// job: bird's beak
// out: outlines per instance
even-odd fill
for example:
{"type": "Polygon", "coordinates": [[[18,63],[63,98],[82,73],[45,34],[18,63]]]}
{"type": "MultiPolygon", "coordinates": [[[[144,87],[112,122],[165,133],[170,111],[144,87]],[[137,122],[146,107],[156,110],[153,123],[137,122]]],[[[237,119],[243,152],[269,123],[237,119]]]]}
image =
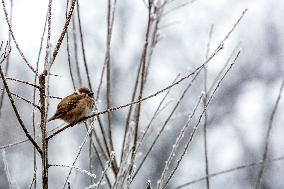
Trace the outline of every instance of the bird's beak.
{"type": "Polygon", "coordinates": [[[88,93],[88,96],[93,97],[94,93],[95,92],[92,92],[88,93]]]}

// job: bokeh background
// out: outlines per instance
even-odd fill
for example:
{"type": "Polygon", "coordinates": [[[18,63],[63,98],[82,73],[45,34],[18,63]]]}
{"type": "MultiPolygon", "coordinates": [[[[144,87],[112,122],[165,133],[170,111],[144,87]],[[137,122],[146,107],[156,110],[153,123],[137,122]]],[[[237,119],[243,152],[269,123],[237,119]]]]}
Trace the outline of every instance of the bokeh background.
{"type": "MultiPolygon", "coordinates": [[[[208,65],[208,81],[210,85],[232,52],[236,47],[242,49],[239,59],[222,84],[215,96],[208,110],[208,144],[209,172],[212,173],[244,164],[261,161],[264,148],[264,140],[271,112],[277,97],[283,76],[283,36],[284,0],[210,0],[199,0],[164,16],[161,25],[168,26],[159,31],[163,38],[155,48],[148,80],[146,84],[144,94],[150,94],[169,85],[178,74],[184,75],[192,71],[205,60],[209,31],[212,24],[214,24],[210,53],[214,50],[246,8],[248,12],[226,43],[223,50],[208,65]]],[[[121,105],[130,102],[136,72],[143,48],[147,19],[147,10],[142,0],[118,0],[113,29],[113,36],[111,46],[111,106],[121,105]]],[[[155,186],[177,136],[203,89],[203,75],[201,74],[197,79],[168,125],[146,163],[135,179],[133,188],[145,188],[148,178],[155,186]]],[[[87,61],[90,70],[91,82],[96,90],[105,58],[107,1],[101,0],[80,0],[80,9],[87,61]]],[[[31,64],[35,66],[46,14],[48,1],[28,0],[13,0],[13,14],[12,19],[13,31],[20,47],[31,64]]],[[[29,143],[24,143],[4,150],[14,188],[28,188],[33,176],[33,146],[29,143]]],[[[205,175],[202,123],[182,164],[167,187],[172,188],[205,175]]],[[[49,160],[53,163],[70,165],[85,134],[85,127],[76,126],[59,135],[50,142],[49,160]]],[[[51,95],[63,97],[73,91],[68,65],[65,41],[50,72],[60,77],[50,77],[50,87],[51,95]]],[[[211,188],[253,188],[260,168],[256,166],[210,178],[211,188]]],[[[0,146],[16,142],[25,138],[13,112],[9,101],[5,93],[3,106],[0,116],[0,146]]],[[[269,142],[268,158],[284,156],[283,122],[284,104],[281,100],[269,142]]],[[[263,189],[274,189],[283,188],[284,161],[278,161],[266,165],[262,185],[263,189]]],[[[13,43],[8,76],[32,82],[33,76],[19,55],[13,43]]],[[[53,1],[51,44],[54,48],[65,20],[66,1],[53,1]]],[[[188,82],[187,80],[172,90],[167,101],[168,105],[155,121],[147,141],[151,141],[188,82]]],[[[112,113],[114,140],[115,149],[119,157],[127,110],[120,110],[112,113]]],[[[142,104],[141,128],[146,125],[163,95],[159,95],[142,104]]],[[[68,169],[50,168],[50,188],[61,188],[68,169]]],[[[31,120],[32,106],[16,99],[19,110],[29,130],[32,129],[31,120]]],[[[12,91],[32,100],[32,87],[9,81],[12,91]]],[[[75,171],[72,177],[73,188],[86,188],[89,184],[89,178],[75,171]]],[[[8,40],[8,29],[1,4],[0,9],[0,40],[8,40]]],[[[8,188],[6,173],[4,168],[3,157],[0,161],[0,189],[8,188]]],[[[88,148],[86,146],[76,165],[88,170],[88,148]]],[[[105,110],[105,83],[102,89],[102,99],[98,102],[99,110],[105,110]]],[[[188,1],[176,0],[167,5],[167,11],[188,1]]],[[[54,113],[58,100],[52,98],[50,102],[49,116],[54,113]]],[[[79,61],[83,78],[83,84],[87,85],[81,52],[79,61]]],[[[205,180],[184,188],[205,188],[205,180]]],[[[50,130],[63,122],[58,121],[47,124],[50,130]]],[[[140,154],[144,153],[149,145],[145,143],[140,154]]],[[[6,6],[10,14],[10,1],[6,0],[6,6]]],[[[40,62],[40,71],[44,60],[44,53],[40,62]]],[[[103,121],[107,123],[106,116],[102,116],[103,121]]],[[[41,174],[39,166],[38,179],[41,174]]],[[[73,66],[73,73],[77,72],[73,66]]]]}

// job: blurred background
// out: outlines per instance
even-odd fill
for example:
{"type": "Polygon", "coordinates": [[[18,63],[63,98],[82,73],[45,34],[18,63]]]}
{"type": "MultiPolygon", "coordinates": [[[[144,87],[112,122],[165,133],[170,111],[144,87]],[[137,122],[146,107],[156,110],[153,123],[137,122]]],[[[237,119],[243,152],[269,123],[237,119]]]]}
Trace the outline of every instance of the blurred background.
{"type": "MultiPolygon", "coordinates": [[[[144,93],[145,96],[169,85],[178,74],[185,75],[191,72],[205,61],[210,28],[214,24],[209,54],[211,54],[247,7],[248,12],[227,41],[223,50],[208,64],[208,86],[210,86],[235,49],[242,48],[241,53],[236,63],[219,88],[208,109],[208,118],[207,131],[209,174],[241,165],[260,161],[262,157],[269,118],[276,100],[283,77],[283,58],[284,26],[281,21],[284,17],[284,1],[280,0],[215,0],[211,1],[199,0],[175,10],[171,10],[189,1],[181,0],[173,0],[165,9],[171,12],[162,17],[159,34],[162,38],[155,48],[153,54],[144,93]]],[[[118,106],[130,102],[135,80],[136,74],[143,48],[147,23],[147,9],[142,0],[117,0],[111,47],[111,106],[118,106]]],[[[155,186],[180,130],[185,124],[203,89],[203,72],[197,78],[168,124],[135,180],[131,188],[145,188],[148,179],[155,186]]],[[[87,64],[89,68],[92,85],[96,92],[105,58],[107,23],[107,1],[100,0],[79,1],[87,64]]],[[[28,0],[13,0],[12,18],[13,32],[21,49],[30,63],[35,66],[46,16],[48,1],[28,0]]],[[[6,160],[14,188],[28,188],[33,178],[33,146],[28,142],[5,149],[6,158],[0,159],[0,189],[8,188],[7,176],[4,165],[6,160]]],[[[166,188],[173,188],[205,175],[205,168],[202,120],[199,128],[179,168],[166,188]]],[[[50,163],[71,165],[86,132],[84,127],[77,126],[67,130],[50,141],[49,158],[50,163]]],[[[65,40],[50,73],[60,76],[50,76],[50,95],[63,97],[74,92],[69,71],[65,40]]],[[[259,165],[210,178],[210,188],[254,188],[259,170],[259,165]]],[[[0,115],[0,146],[14,143],[26,138],[17,121],[6,93],[0,115]]],[[[166,101],[167,105],[155,120],[135,163],[140,162],[154,137],[176,103],[189,81],[188,79],[172,89],[166,101]]],[[[283,122],[284,102],[280,101],[269,140],[268,159],[284,156],[283,122]]],[[[268,189],[284,188],[283,176],[284,170],[284,161],[266,164],[261,188],[268,189]]],[[[33,74],[24,63],[13,42],[7,76],[33,82],[33,74]]],[[[53,49],[58,39],[65,21],[66,1],[54,1],[52,7],[52,20],[51,43],[53,49]]],[[[127,108],[112,113],[114,148],[119,158],[122,144],[127,108]]],[[[147,124],[163,96],[162,94],[142,103],[140,134],[147,124]]],[[[61,188],[69,169],[51,167],[49,175],[50,188],[61,188]]],[[[16,103],[28,129],[32,131],[32,106],[16,98],[16,103]]],[[[9,81],[10,90],[32,101],[33,88],[13,81],[9,81]]],[[[71,177],[73,188],[86,188],[89,184],[89,178],[74,170],[71,177]]],[[[0,9],[0,41],[7,41],[9,36],[3,9],[1,4],[0,9]]],[[[88,169],[88,147],[86,145],[76,164],[83,169],[88,169]]],[[[82,76],[82,85],[88,86],[81,51],[78,51],[79,72],[82,76]]],[[[106,106],[105,96],[106,86],[104,81],[98,106],[99,110],[104,110],[106,106]]],[[[59,100],[51,98],[48,118],[54,113],[59,100]]],[[[183,188],[206,188],[205,180],[183,188]]],[[[64,122],[56,121],[47,124],[51,130],[64,122]]],[[[189,136],[190,132],[187,132],[178,151],[180,153],[189,136]]],[[[38,171],[39,187],[41,175],[40,166],[41,161],[38,157],[38,171]]],[[[6,8],[10,15],[11,0],[6,0],[6,8]]],[[[74,40],[71,22],[69,30],[70,40],[74,40]]],[[[202,110],[200,107],[192,123],[196,122],[202,110]]],[[[43,67],[44,52],[40,59],[40,71],[43,67]]],[[[78,77],[75,76],[76,89],[80,86],[78,77]]],[[[102,115],[102,123],[107,123],[107,115],[102,115]]],[[[71,62],[75,62],[75,54],[71,52],[71,62]]],[[[95,168],[98,179],[102,170],[95,168]]],[[[72,72],[76,75],[78,69],[73,65],[72,72]]],[[[77,20],[74,26],[78,29],[77,20]]],[[[44,39],[44,50],[47,43],[44,39]]],[[[79,31],[75,36],[79,39],[79,31]]],[[[41,132],[37,127],[36,132],[41,132]]]]}

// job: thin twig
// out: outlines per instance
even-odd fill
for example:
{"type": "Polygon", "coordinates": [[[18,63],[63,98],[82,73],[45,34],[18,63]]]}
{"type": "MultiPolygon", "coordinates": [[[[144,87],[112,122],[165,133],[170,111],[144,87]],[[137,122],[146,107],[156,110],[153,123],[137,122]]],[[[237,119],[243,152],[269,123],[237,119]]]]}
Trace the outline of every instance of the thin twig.
{"type": "Polygon", "coordinates": [[[63,128],[57,131],[48,137],[48,139],[50,139],[54,137],[56,135],[60,133],[66,129],[70,127],[72,127],[76,125],[76,124],[93,117],[96,117],[103,114],[114,111],[130,106],[134,104],[140,103],[142,102],[158,95],[177,85],[178,85],[183,81],[194,75],[201,69],[206,65],[223,49],[224,45],[224,43],[230,36],[240,22],[244,16],[248,9],[245,9],[242,13],[238,20],[236,22],[231,29],[227,34],[224,39],[220,42],[218,46],[215,50],[204,63],[197,67],[194,71],[179,79],[179,80],[172,84],[154,93],[139,100],[128,103],[120,106],[114,107],[109,108],[103,111],[95,113],[89,116],[87,116],[73,123],[71,123],[63,128]]]}
{"type": "MultiPolygon", "coordinates": [[[[10,144],[5,144],[7,145],[0,146],[0,149],[3,149],[12,147],[17,145],[20,144],[24,143],[29,141],[29,139],[24,139],[10,144]]],[[[61,127],[61,125],[49,131],[47,131],[47,133],[51,133],[55,131],[56,130],[61,127]]],[[[33,139],[36,139],[40,137],[42,135],[38,135],[33,137],[35,138],[33,139]]]]}
{"type": "Polygon", "coordinates": [[[229,64],[234,56],[240,48],[241,43],[239,42],[235,47],[227,59],[224,65],[221,70],[220,70],[215,78],[212,83],[208,90],[208,93],[211,93],[215,85],[218,81],[221,76],[225,70],[226,68],[229,64]]]}
{"type": "Polygon", "coordinates": [[[26,84],[36,88],[39,89],[39,86],[35,84],[22,80],[10,77],[6,77],[6,80],[16,81],[17,82],[26,84]]]}
{"type": "MultiPolygon", "coordinates": [[[[192,180],[192,181],[185,183],[174,188],[174,189],[178,189],[183,188],[190,185],[197,183],[204,180],[208,177],[212,178],[217,176],[226,174],[232,172],[247,168],[249,168],[255,166],[262,165],[264,163],[262,160],[258,162],[249,163],[251,164],[246,164],[235,167],[221,171],[216,172],[200,178],[192,180]]],[[[281,157],[271,159],[267,159],[265,163],[274,163],[272,162],[280,161],[284,160],[284,156],[279,156],[281,157]]]]}
{"type": "MultiPolygon", "coordinates": [[[[10,1],[10,16],[9,20],[12,27],[13,10],[13,5],[14,3],[13,2],[15,1],[11,0],[10,1]]],[[[8,75],[8,72],[10,64],[10,53],[9,53],[6,60],[5,74],[8,75]]],[[[8,44],[10,45],[8,45],[11,49],[11,39],[12,41],[11,37],[12,39],[10,32],[9,33],[8,44]]]]}
{"type": "Polygon", "coordinates": [[[16,40],[13,32],[11,23],[9,22],[9,18],[8,14],[6,10],[5,2],[6,1],[2,0],[2,4],[5,16],[6,22],[7,22],[10,34],[14,42],[16,47],[22,58],[26,64],[30,69],[32,72],[36,73],[35,69],[32,66],[28,61],[21,50],[16,40]]]}
{"type": "MultiPolygon", "coordinates": [[[[107,34],[105,59],[106,69],[106,98],[107,108],[110,108],[110,104],[111,104],[110,100],[111,80],[111,63],[110,65],[111,57],[110,53],[111,51],[111,43],[114,20],[114,17],[116,5],[116,0],[112,3],[111,4],[112,0],[108,0],[107,13],[107,34]]],[[[111,151],[114,151],[114,149],[112,137],[112,127],[111,116],[110,112],[107,113],[108,123],[108,139],[111,151]]],[[[110,163],[112,163],[112,168],[116,176],[117,175],[118,169],[118,168],[116,160],[115,158],[114,161],[110,163]]]]}
{"type": "MultiPolygon", "coordinates": [[[[92,138],[92,134],[93,134],[99,147],[102,152],[105,159],[107,160],[108,159],[108,155],[107,157],[106,153],[103,148],[98,136],[97,135],[95,129],[93,129],[90,134],[89,137],[90,135],[90,147],[94,147],[93,148],[95,151],[99,161],[101,167],[103,170],[104,166],[101,158],[101,153],[99,153],[96,147],[92,138]]],[[[109,188],[111,188],[111,185],[110,180],[107,174],[106,175],[106,179],[108,183],[109,188]]],[[[88,132],[88,127],[86,123],[85,122],[85,127],[88,132]]],[[[90,165],[90,169],[92,167],[91,163],[90,165]]],[[[90,160],[91,162],[91,157],[90,160]]],[[[92,178],[91,181],[93,180],[92,178]]]]}
{"type": "Polygon", "coordinates": [[[8,164],[5,151],[6,150],[2,149],[2,159],[4,164],[4,168],[6,175],[9,187],[9,189],[13,189],[12,180],[10,173],[8,164]]]}
{"type": "Polygon", "coordinates": [[[110,158],[108,162],[107,160],[107,163],[105,164],[107,164],[104,170],[103,171],[101,176],[97,184],[96,185],[96,189],[98,189],[100,186],[104,177],[105,176],[108,169],[112,164],[112,160],[113,162],[115,158],[115,155],[113,151],[110,155],[110,158]]]}
{"type": "MultiPolygon", "coordinates": [[[[208,152],[207,135],[207,128],[208,116],[207,109],[204,114],[204,118],[203,133],[204,150],[205,170],[205,174],[208,175],[209,175],[209,167],[208,152]]],[[[203,100],[203,104],[205,109],[208,93],[208,88],[207,81],[208,79],[207,74],[208,76],[207,66],[204,66],[204,90],[205,94],[203,100]]],[[[205,60],[208,58],[209,54],[212,37],[214,27],[213,23],[210,28],[209,34],[209,38],[207,44],[205,59],[205,60]]],[[[210,182],[208,177],[206,180],[206,188],[209,189],[210,189],[210,182]]]]}
{"type": "MultiPolygon", "coordinates": [[[[110,152],[106,138],[106,136],[103,124],[99,116],[98,115],[97,119],[101,133],[102,133],[103,140],[106,148],[107,154],[108,152],[108,156],[110,156],[110,152]]],[[[96,98],[97,103],[99,100],[101,87],[103,82],[103,78],[106,65],[106,61],[103,65],[103,66],[100,76],[100,80],[97,91],[96,98]]]]}
{"type": "MultiPolygon", "coordinates": [[[[10,92],[10,94],[16,97],[21,100],[22,100],[36,108],[39,109],[39,106],[36,104],[35,104],[29,100],[28,100],[25,98],[12,92],[10,92]]],[[[4,91],[5,89],[0,88],[1,91],[4,91]]]]}
{"type": "Polygon", "coordinates": [[[33,184],[35,189],[36,187],[36,170],[33,175],[32,181],[30,185],[29,184],[29,189],[32,189],[33,184]]]}
{"type": "Polygon", "coordinates": [[[0,73],[5,89],[6,90],[11,104],[18,121],[22,128],[24,132],[27,137],[37,150],[42,157],[43,153],[43,152],[39,146],[32,137],[24,124],[24,123],[21,118],[17,108],[16,106],[13,98],[7,83],[1,66],[0,67],[0,73]]]}
{"type": "MultiPolygon", "coordinates": [[[[67,53],[68,61],[69,71],[72,83],[73,88],[74,92],[76,89],[74,77],[72,71],[71,57],[70,53],[70,49],[69,45],[70,47],[69,40],[69,33],[67,30],[66,35],[66,43],[67,53]]],[[[67,1],[68,3],[68,0],[67,1]]]]}
{"type": "Polygon", "coordinates": [[[54,96],[48,95],[44,96],[47,98],[51,98],[55,99],[62,100],[62,97],[54,96]]]}
{"type": "Polygon", "coordinates": [[[93,91],[92,88],[92,86],[90,76],[89,70],[86,58],[86,56],[84,42],[83,34],[82,29],[83,31],[80,17],[80,13],[79,0],[77,0],[77,17],[79,26],[79,30],[81,45],[82,52],[84,65],[86,73],[88,84],[90,90],[93,91]]]}
{"type": "Polygon", "coordinates": [[[51,36],[51,24],[52,8],[52,0],[49,0],[48,6],[47,23],[47,33],[46,50],[44,66],[44,70],[48,70],[46,71],[49,72],[50,65],[48,64],[50,63],[49,60],[50,55],[51,51],[51,46],[50,42],[51,36]]]}
{"type": "MultiPolygon", "coordinates": [[[[140,138],[137,146],[136,152],[136,154],[138,150],[140,146],[141,146],[144,139],[147,133],[150,128],[150,127],[155,119],[159,113],[161,109],[161,107],[163,103],[169,94],[171,90],[170,88],[164,96],[162,100],[161,100],[152,117],[145,129],[141,137],[138,138],[140,138]]],[[[176,81],[180,75],[179,73],[174,80],[173,83],[176,82],[176,81]]]]}
{"type": "Polygon", "coordinates": [[[58,40],[55,48],[53,52],[53,56],[51,61],[51,65],[53,64],[58,53],[64,38],[65,34],[67,31],[70,21],[71,20],[75,5],[76,5],[76,0],[72,0],[72,3],[68,13],[68,15],[66,19],[66,21],[63,28],[63,31],[62,31],[60,36],[58,40]]]}
{"type": "Polygon", "coordinates": [[[281,84],[277,99],[274,105],[272,112],[270,116],[268,127],[266,134],[265,139],[264,151],[262,157],[262,163],[258,175],[255,187],[255,189],[259,189],[261,187],[261,183],[264,170],[265,166],[265,163],[268,155],[269,141],[272,129],[273,129],[273,123],[275,115],[278,109],[279,103],[281,99],[282,93],[284,86],[284,79],[281,84]]]}
{"type": "Polygon", "coordinates": [[[162,189],[164,189],[167,185],[171,179],[178,168],[181,162],[185,156],[186,152],[187,152],[188,148],[192,141],[196,131],[197,131],[198,127],[200,124],[202,118],[214,96],[216,92],[220,86],[222,82],[235,63],[239,56],[241,51],[239,50],[235,58],[229,67],[219,81],[214,89],[212,93],[208,99],[206,106],[204,106],[203,110],[199,117],[197,122],[193,128],[193,129],[187,143],[186,144],[180,157],[177,162],[176,166],[175,167],[166,181],[165,184],[162,189]]]}
{"type": "Polygon", "coordinates": [[[96,177],[96,175],[91,173],[86,170],[84,170],[79,167],[72,165],[72,166],[60,164],[51,164],[48,166],[53,167],[58,167],[67,168],[74,169],[81,173],[86,174],[86,175],[95,179],[96,177]]]}
{"type": "MultiPolygon", "coordinates": [[[[5,73],[7,76],[8,68],[7,64],[9,64],[9,60],[8,62],[10,51],[11,53],[11,47],[9,46],[9,42],[10,41],[6,42],[5,48],[3,53],[1,53],[0,60],[0,67],[2,63],[6,60],[6,68],[5,73]],[[8,49],[10,50],[7,50],[8,49]]],[[[0,97],[0,118],[1,116],[2,110],[4,99],[5,94],[5,90],[3,90],[0,97]]],[[[3,46],[3,42],[2,40],[0,47],[0,53],[1,51],[3,46]]]]}
{"type": "MultiPolygon", "coordinates": [[[[11,35],[9,31],[9,36],[8,41],[5,48],[4,52],[1,56],[0,58],[1,62],[0,60],[0,64],[1,66],[2,62],[3,61],[6,59],[6,64],[5,71],[5,75],[8,75],[8,73],[10,62],[10,51],[7,56],[6,58],[5,55],[7,54],[6,48],[8,47],[11,51],[11,35]],[[4,55],[3,60],[2,59],[1,61],[2,55],[3,57],[4,55]]],[[[2,91],[0,98],[0,118],[1,116],[2,108],[4,100],[5,92],[6,91],[2,91]]],[[[11,0],[10,3],[10,24],[12,25],[13,9],[13,0],[11,0]]],[[[0,53],[2,49],[3,41],[1,42],[0,53]]]]}
{"type": "MultiPolygon", "coordinates": [[[[146,67],[147,59],[149,51],[149,37],[153,19],[152,18],[151,13],[152,15],[153,3],[152,1],[149,1],[148,12],[148,17],[147,28],[145,36],[145,42],[141,58],[142,65],[141,69],[142,67],[140,78],[140,86],[139,91],[138,100],[141,100],[143,95],[144,88],[144,84],[146,71],[146,67]]],[[[135,120],[134,135],[131,159],[131,163],[134,163],[135,153],[137,145],[138,139],[138,134],[140,117],[141,107],[141,103],[139,103],[136,105],[135,114],[135,120]]]]}
{"type": "Polygon", "coordinates": [[[187,122],[181,130],[180,133],[176,139],[176,140],[173,146],[172,145],[172,150],[166,162],[162,173],[157,183],[157,189],[161,188],[163,186],[163,182],[165,177],[166,171],[168,170],[171,163],[176,153],[178,147],[180,143],[180,142],[184,136],[184,134],[190,123],[200,103],[202,98],[204,98],[204,95],[206,95],[202,93],[198,99],[198,100],[192,111],[192,112],[189,116],[187,122]]]}
{"type": "Polygon", "coordinates": [[[76,26],[75,17],[72,17],[72,28],[73,40],[74,52],[75,60],[76,70],[79,86],[82,86],[82,79],[79,62],[78,53],[79,53],[78,48],[77,41],[76,26]]]}
{"type": "MultiPolygon", "coordinates": [[[[80,146],[77,154],[72,164],[72,167],[74,166],[75,166],[76,163],[78,159],[85,144],[89,136],[89,135],[93,129],[93,126],[91,126],[87,132],[83,140],[83,141],[80,146]]],[[[73,168],[72,168],[69,170],[69,171],[64,183],[63,188],[64,189],[67,183],[72,172],[73,168]]]]}
{"type": "MultiPolygon", "coordinates": [[[[124,149],[126,144],[125,143],[127,132],[128,134],[130,120],[133,106],[131,104],[130,107],[129,107],[127,115],[125,124],[124,129],[123,141],[122,145],[121,162],[122,162],[124,155],[124,149]]],[[[135,99],[136,94],[138,87],[140,73],[142,65],[142,63],[141,61],[137,70],[136,77],[136,78],[132,94],[131,101],[133,102],[135,99]]]]}
{"type": "MultiPolygon", "coordinates": [[[[49,12],[47,8],[47,11],[45,21],[41,38],[40,43],[40,45],[37,57],[36,66],[36,74],[34,74],[34,85],[38,86],[37,83],[38,74],[40,57],[42,50],[43,46],[43,42],[46,29],[48,18],[48,16],[49,12]]],[[[38,188],[37,187],[37,163],[36,154],[36,150],[34,147],[33,154],[33,163],[34,171],[33,175],[34,181],[34,189],[38,188]]],[[[35,114],[35,108],[33,108],[32,111],[32,123],[33,133],[33,137],[36,138],[36,131],[35,114]]],[[[33,103],[35,103],[36,99],[36,89],[34,86],[33,93],[33,103]]],[[[31,186],[31,188],[33,184],[32,182],[31,186]]]]}
{"type": "MultiPolygon", "coordinates": [[[[69,36],[68,28],[67,30],[66,33],[66,43],[67,55],[68,61],[69,71],[72,83],[73,88],[74,92],[76,89],[74,77],[72,71],[71,57],[70,52],[69,36]]],[[[67,16],[68,10],[69,0],[67,0],[66,3],[66,7],[65,16],[67,20],[67,16]]]]}
{"type": "Polygon", "coordinates": [[[195,80],[201,71],[202,69],[199,70],[194,74],[192,79],[188,84],[187,86],[182,93],[177,102],[173,108],[169,115],[163,124],[158,132],[158,134],[156,135],[154,140],[150,146],[146,153],[142,159],[142,160],[138,166],[135,172],[134,177],[135,178],[137,174],[144,164],[144,163],[149,156],[150,152],[152,151],[154,147],[164,130],[167,125],[182,101],[189,89],[192,85],[195,80]]]}

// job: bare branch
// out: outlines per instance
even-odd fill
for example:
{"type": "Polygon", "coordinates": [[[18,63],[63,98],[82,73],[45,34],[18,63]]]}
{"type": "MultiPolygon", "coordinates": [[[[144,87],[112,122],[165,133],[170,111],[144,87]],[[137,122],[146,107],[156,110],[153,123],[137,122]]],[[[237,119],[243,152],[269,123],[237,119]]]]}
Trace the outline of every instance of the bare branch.
{"type": "Polygon", "coordinates": [[[91,82],[89,70],[86,58],[86,56],[84,42],[83,34],[82,29],[83,31],[80,17],[80,13],[79,0],[77,0],[77,17],[79,26],[79,30],[81,45],[82,52],[84,65],[86,73],[88,84],[90,90],[93,91],[91,82]]]}
{"type": "Polygon", "coordinates": [[[17,82],[26,84],[36,88],[39,89],[39,86],[35,84],[22,80],[10,77],[6,77],[6,80],[16,81],[17,82]]]}
{"type": "Polygon", "coordinates": [[[13,98],[10,92],[10,90],[7,84],[4,74],[2,70],[2,68],[0,65],[0,73],[5,89],[6,90],[10,101],[13,109],[17,118],[18,121],[22,128],[24,132],[27,137],[37,150],[41,156],[43,153],[41,149],[32,137],[27,129],[24,124],[24,123],[21,118],[16,106],[13,98]]]}
{"type": "MultiPolygon", "coordinates": [[[[209,175],[209,167],[208,152],[207,135],[207,130],[208,114],[205,110],[204,117],[203,133],[204,149],[205,171],[206,175],[209,175]]],[[[205,108],[207,100],[208,91],[207,82],[207,66],[204,66],[204,90],[205,94],[203,100],[204,108],[205,108]]],[[[209,34],[209,38],[207,44],[205,59],[205,60],[208,58],[211,44],[212,36],[214,27],[213,23],[210,28],[209,34]]],[[[210,182],[208,177],[206,180],[206,185],[207,189],[210,189],[210,182]]]]}
{"type": "Polygon", "coordinates": [[[282,93],[284,86],[284,79],[281,84],[277,99],[273,108],[272,112],[270,116],[269,123],[265,138],[264,153],[263,151],[262,161],[263,163],[261,165],[260,171],[259,171],[255,187],[255,189],[259,189],[261,187],[261,183],[264,170],[265,164],[267,157],[268,153],[269,141],[272,129],[273,129],[273,123],[275,115],[278,109],[279,103],[281,99],[282,93]]]}
{"type": "MultiPolygon", "coordinates": [[[[12,92],[10,92],[10,94],[26,102],[27,103],[32,105],[38,109],[39,109],[39,106],[36,104],[30,101],[23,97],[12,92]]],[[[4,91],[5,89],[0,88],[1,91],[4,91]]]]}
{"type": "Polygon", "coordinates": [[[87,171],[82,169],[79,167],[72,165],[73,166],[58,164],[51,164],[48,166],[53,167],[58,167],[67,168],[74,169],[81,173],[86,174],[88,176],[93,177],[91,178],[96,178],[96,175],[91,173],[87,171]]]}
{"type": "Polygon", "coordinates": [[[5,151],[6,150],[2,149],[2,157],[4,165],[4,168],[6,175],[9,187],[9,189],[13,189],[12,180],[10,173],[8,164],[5,151]]]}
{"type": "MultiPolygon", "coordinates": [[[[72,167],[76,166],[75,165],[75,164],[77,161],[86,142],[89,136],[89,135],[93,129],[93,126],[91,126],[87,132],[83,140],[83,141],[80,146],[77,154],[72,164],[72,167]]],[[[74,168],[71,168],[69,171],[64,183],[63,188],[64,189],[68,181],[70,176],[73,169],[74,168]]]]}
{"type": "MultiPolygon", "coordinates": [[[[112,0],[108,0],[107,13],[107,34],[105,58],[106,72],[106,98],[107,108],[110,108],[110,104],[111,104],[110,100],[111,80],[111,63],[110,65],[111,58],[111,54],[110,56],[111,50],[111,43],[114,20],[114,16],[116,7],[116,0],[112,3],[112,0]]],[[[110,112],[107,113],[108,123],[108,139],[111,151],[114,151],[112,136],[112,127],[111,116],[110,112]]],[[[112,163],[112,168],[116,176],[117,175],[118,169],[118,168],[116,160],[115,158],[114,161],[112,163]]]]}
{"type": "Polygon", "coordinates": [[[71,20],[75,5],[76,5],[76,0],[72,0],[72,3],[68,13],[68,15],[66,19],[66,21],[63,28],[63,31],[62,31],[60,36],[58,40],[55,48],[53,52],[53,56],[51,62],[51,67],[52,65],[53,64],[58,53],[64,38],[65,34],[67,31],[70,21],[71,20]]]}
{"type": "Polygon", "coordinates": [[[180,142],[184,136],[184,134],[190,123],[201,101],[205,94],[201,94],[197,102],[189,116],[187,122],[181,130],[180,133],[176,139],[176,140],[172,148],[172,150],[166,162],[162,173],[157,183],[157,189],[161,188],[162,187],[166,172],[168,170],[171,163],[175,155],[177,149],[180,143],[180,142]]]}
{"type": "MultiPolygon", "coordinates": [[[[262,165],[264,163],[262,160],[258,162],[255,162],[248,164],[241,165],[230,169],[228,169],[221,171],[209,174],[209,175],[191,181],[183,184],[179,186],[174,188],[174,189],[178,189],[183,188],[190,185],[197,183],[204,180],[208,177],[210,178],[225,174],[236,171],[243,169],[252,167],[262,165]]],[[[281,157],[266,160],[266,163],[273,163],[275,162],[284,160],[284,156],[279,156],[281,157]]]]}
{"type": "MultiPolygon", "coordinates": [[[[66,35],[66,43],[67,55],[68,61],[69,71],[73,87],[74,91],[76,90],[75,82],[74,77],[72,71],[71,57],[70,52],[69,36],[69,33],[67,28],[66,35]]],[[[67,0],[66,3],[66,9],[65,16],[67,20],[68,7],[69,1],[70,0],[67,0]]]]}
{"type": "Polygon", "coordinates": [[[244,16],[247,11],[247,9],[245,9],[237,21],[225,37],[219,44],[215,50],[204,63],[197,67],[194,71],[179,79],[179,80],[172,84],[154,93],[139,100],[128,103],[120,106],[114,107],[109,108],[103,111],[95,113],[89,116],[83,118],[75,122],[68,125],[49,136],[48,139],[50,139],[52,138],[59,133],[70,127],[72,127],[76,125],[76,124],[93,117],[97,117],[98,116],[109,112],[114,111],[130,106],[134,104],[140,103],[142,102],[158,95],[177,85],[178,85],[183,81],[194,75],[198,72],[206,65],[223,49],[224,43],[229,37],[232,33],[236,27],[240,22],[244,16]]]}
{"type": "Polygon", "coordinates": [[[16,40],[12,29],[12,25],[10,23],[7,11],[6,10],[5,2],[6,1],[2,0],[2,4],[5,16],[5,18],[9,28],[10,34],[11,35],[16,47],[22,58],[26,64],[30,69],[31,71],[32,69],[32,72],[36,73],[35,69],[32,66],[27,60],[24,55],[19,46],[16,40]]]}
{"type": "Polygon", "coordinates": [[[202,112],[199,117],[197,122],[193,128],[193,131],[192,131],[188,141],[180,157],[177,162],[177,164],[174,169],[171,173],[162,189],[164,189],[167,185],[171,179],[178,168],[187,151],[188,148],[192,141],[196,131],[197,131],[198,127],[200,124],[202,118],[214,96],[216,92],[220,86],[222,82],[235,63],[238,58],[240,54],[240,51],[239,51],[234,60],[226,71],[217,84],[215,88],[212,93],[208,99],[208,100],[205,106],[204,107],[202,112]]]}

